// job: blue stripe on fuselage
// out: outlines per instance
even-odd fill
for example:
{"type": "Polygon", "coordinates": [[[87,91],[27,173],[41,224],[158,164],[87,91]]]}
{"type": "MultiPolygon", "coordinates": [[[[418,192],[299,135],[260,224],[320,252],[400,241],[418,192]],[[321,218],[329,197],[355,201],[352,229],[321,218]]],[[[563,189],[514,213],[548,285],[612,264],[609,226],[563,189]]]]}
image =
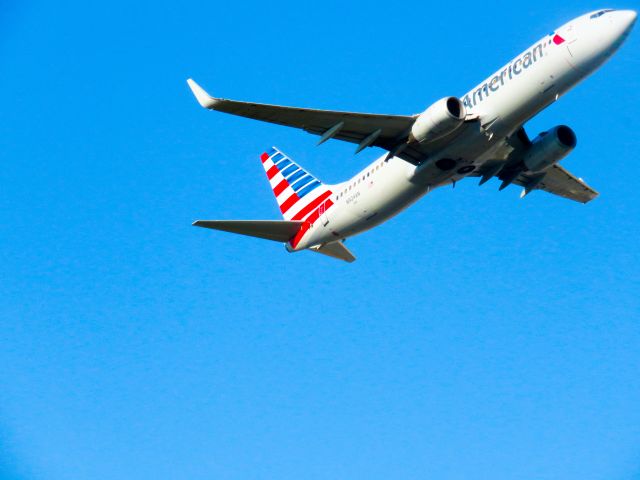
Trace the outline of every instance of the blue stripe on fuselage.
{"type": "Polygon", "coordinates": [[[319,181],[315,180],[313,182],[308,185],[298,192],[297,191],[297,196],[300,198],[304,197],[304,196],[312,191],[316,188],[321,184],[319,181]]]}
{"type": "Polygon", "coordinates": [[[287,179],[287,181],[291,184],[306,174],[307,173],[303,170],[301,169],[290,175],[287,179]]]}
{"type": "Polygon", "coordinates": [[[293,190],[296,191],[300,190],[303,187],[315,179],[310,175],[306,175],[308,176],[303,177],[293,185],[292,186],[293,190]]]}
{"type": "Polygon", "coordinates": [[[299,168],[297,165],[293,164],[291,165],[281,172],[284,177],[285,177],[299,168]]]}
{"type": "Polygon", "coordinates": [[[272,162],[275,164],[284,158],[287,158],[280,152],[274,153],[271,157],[272,162]]]}
{"type": "Polygon", "coordinates": [[[292,161],[286,158],[282,159],[277,165],[278,169],[281,171],[282,171],[282,169],[286,167],[292,163],[292,161]]]}

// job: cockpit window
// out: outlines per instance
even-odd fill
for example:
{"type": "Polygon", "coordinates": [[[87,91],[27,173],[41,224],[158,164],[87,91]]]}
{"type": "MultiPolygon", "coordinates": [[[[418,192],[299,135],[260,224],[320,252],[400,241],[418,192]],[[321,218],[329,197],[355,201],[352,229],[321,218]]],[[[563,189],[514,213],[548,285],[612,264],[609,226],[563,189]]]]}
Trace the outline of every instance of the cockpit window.
{"type": "Polygon", "coordinates": [[[613,11],[613,9],[606,9],[604,10],[598,11],[598,12],[591,15],[589,19],[593,19],[598,18],[607,13],[613,11]]]}

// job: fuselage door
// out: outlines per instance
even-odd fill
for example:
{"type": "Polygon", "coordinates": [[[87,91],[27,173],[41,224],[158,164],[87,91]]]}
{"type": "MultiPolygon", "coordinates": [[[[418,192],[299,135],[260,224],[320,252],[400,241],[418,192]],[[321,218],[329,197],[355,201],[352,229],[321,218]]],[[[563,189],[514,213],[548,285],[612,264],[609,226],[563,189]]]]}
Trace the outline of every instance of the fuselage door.
{"type": "Polygon", "coordinates": [[[565,47],[568,54],[567,59],[571,66],[575,68],[574,61],[573,62],[574,54],[574,50],[575,44],[578,40],[578,30],[576,26],[572,23],[571,23],[554,35],[553,42],[557,45],[565,47]]]}
{"type": "Polygon", "coordinates": [[[330,222],[326,213],[325,204],[322,204],[319,208],[319,219],[321,223],[322,226],[325,226],[330,222]]]}

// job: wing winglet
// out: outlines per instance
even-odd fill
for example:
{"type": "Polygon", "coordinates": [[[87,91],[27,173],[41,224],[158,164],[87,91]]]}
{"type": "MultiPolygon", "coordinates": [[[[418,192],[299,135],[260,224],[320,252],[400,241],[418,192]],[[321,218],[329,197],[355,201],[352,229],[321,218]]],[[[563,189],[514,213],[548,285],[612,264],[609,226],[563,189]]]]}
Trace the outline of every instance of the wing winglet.
{"type": "Polygon", "coordinates": [[[192,92],[201,106],[208,109],[214,108],[217,102],[216,98],[212,97],[201,87],[192,79],[190,77],[187,82],[192,92]]]}

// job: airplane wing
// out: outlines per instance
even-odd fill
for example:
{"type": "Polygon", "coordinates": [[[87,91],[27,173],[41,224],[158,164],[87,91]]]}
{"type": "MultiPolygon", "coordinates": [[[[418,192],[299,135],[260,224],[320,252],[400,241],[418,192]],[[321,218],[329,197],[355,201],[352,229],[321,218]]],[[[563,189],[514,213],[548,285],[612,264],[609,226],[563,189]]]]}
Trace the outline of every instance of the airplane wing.
{"type": "Polygon", "coordinates": [[[582,180],[569,172],[559,164],[555,164],[544,172],[536,174],[522,172],[522,157],[531,144],[530,140],[524,129],[521,128],[510,137],[505,140],[511,151],[503,160],[499,159],[495,162],[489,162],[473,176],[483,176],[481,184],[494,175],[504,182],[502,188],[511,183],[524,187],[523,196],[534,190],[540,190],[581,203],[587,203],[596,198],[599,194],[582,180]]]}
{"type": "MultiPolygon", "coordinates": [[[[600,194],[582,180],[576,177],[557,163],[547,170],[543,178],[536,188],[580,203],[587,203],[597,197],[600,194]]],[[[532,180],[531,176],[525,174],[520,176],[513,182],[519,185],[524,186],[528,185],[532,180]]]]}
{"type": "MultiPolygon", "coordinates": [[[[358,144],[356,153],[369,146],[377,146],[392,152],[400,144],[404,144],[412,126],[417,116],[374,114],[311,109],[237,101],[212,97],[193,80],[189,78],[188,83],[194,95],[203,108],[300,129],[321,136],[319,144],[332,138],[358,144]]],[[[425,158],[425,154],[418,145],[406,147],[396,155],[410,162],[416,164],[425,158]]]]}

